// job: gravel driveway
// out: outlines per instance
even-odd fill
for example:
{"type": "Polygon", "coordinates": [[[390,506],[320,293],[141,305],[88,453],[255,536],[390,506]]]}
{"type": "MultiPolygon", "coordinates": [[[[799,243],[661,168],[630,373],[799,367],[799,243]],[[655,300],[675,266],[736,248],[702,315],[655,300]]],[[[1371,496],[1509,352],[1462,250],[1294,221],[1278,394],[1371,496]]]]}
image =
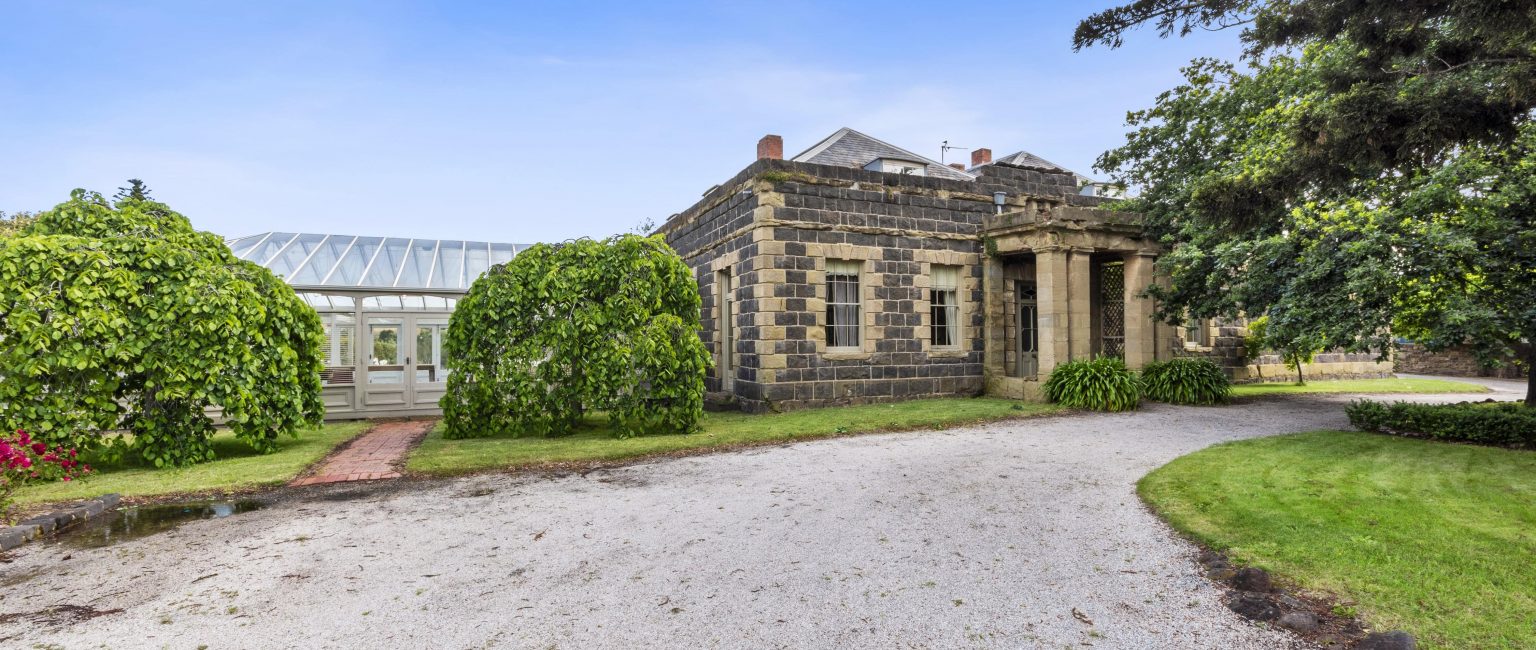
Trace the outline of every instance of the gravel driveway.
{"type": "Polygon", "coordinates": [[[52,627],[0,617],[0,646],[52,643],[68,647],[278,648],[299,647],[545,648],[734,647],[1299,648],[1293,636],[1248,624],[1223,608],[1220,590],[1200,576],[1191,545],[1178,539],[1138,502],[1134,481],[1177,456],[1226,440],[1345,425],[1341,397],[1263,401],[1232,408],[1147,407],[1140,413],[1062,416],[945,431],[871,435],[645,463],[581,475],[490,475],[460,479],[304,489],[268,508],[99,549],[33,544],[0,567],[0,613],[32,612],[63,604],[122,611],[52,627]]]}

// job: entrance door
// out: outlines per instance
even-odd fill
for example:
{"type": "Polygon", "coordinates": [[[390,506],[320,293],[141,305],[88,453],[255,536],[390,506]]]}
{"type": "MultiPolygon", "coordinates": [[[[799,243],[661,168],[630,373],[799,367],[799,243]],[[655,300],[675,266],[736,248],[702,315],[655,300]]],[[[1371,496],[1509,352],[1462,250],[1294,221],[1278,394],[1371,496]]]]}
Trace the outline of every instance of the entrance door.
{"type": "Polygon", "coordinates": [[[441,346],[448,320],[440,315],[366,316],[367,362],[363,388],[363,405],[372,410],[434,408],[445,391],[447,373],[442,363],[441,346]]]}
{"type": "Polygon", "coordinates": [[[1036,284],[1029,282],[1019,282],[1017,292],[1017,312],[1019,321],[1017,328],[1017,366],[1020,377],[1035,377],[1038,373],[1038,306],[1036,284]]]}
{"type": "Polygon", "coordinates": [[[443,366],[442,345],[448,324],[448,318],[419,316],[411,318],[416,334],[414,348],[414,374],[412,378],[412,405],[418,408],[435,408],[446,391],[447,369],[443,366]]]}

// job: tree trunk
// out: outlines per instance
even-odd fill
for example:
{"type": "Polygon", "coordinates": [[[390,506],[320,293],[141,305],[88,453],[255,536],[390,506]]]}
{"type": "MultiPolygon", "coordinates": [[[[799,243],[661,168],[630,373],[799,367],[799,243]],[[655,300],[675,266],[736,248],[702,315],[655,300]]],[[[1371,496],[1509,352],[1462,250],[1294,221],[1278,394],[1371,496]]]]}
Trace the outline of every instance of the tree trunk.
{"type": "Polygon", "coordinates": [[[1524,404],[1528,408],[1536,408],[1536,339],[1529,339],[1531,347],[1527,354],[1527,364],[1526,368],[1527,376],[1527,393],[1524,404]]]}
{"type": "Polygon", "coordinates": [[[1299,355],[1293,357],[1298,377],[1298,385],[1305,385],[1302,366],[1302,360],[1299,355]]]}

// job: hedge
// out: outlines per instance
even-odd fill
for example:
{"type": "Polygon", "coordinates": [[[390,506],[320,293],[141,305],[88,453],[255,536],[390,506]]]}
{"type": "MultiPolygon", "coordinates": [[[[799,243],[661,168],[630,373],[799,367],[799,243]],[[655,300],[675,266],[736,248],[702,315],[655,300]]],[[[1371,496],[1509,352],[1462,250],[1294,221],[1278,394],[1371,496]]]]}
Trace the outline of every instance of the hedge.
{"type": "Polygon", "coordinates": [[[1439,405],[1399,402],[1389,404],[1361,399],[1353,402],[1345,409],[1351,423],[1360,430],[1406,436],[1510,446],[1536,446],[1536,410],[1516,403],[1468,402],[1439,405]]]}

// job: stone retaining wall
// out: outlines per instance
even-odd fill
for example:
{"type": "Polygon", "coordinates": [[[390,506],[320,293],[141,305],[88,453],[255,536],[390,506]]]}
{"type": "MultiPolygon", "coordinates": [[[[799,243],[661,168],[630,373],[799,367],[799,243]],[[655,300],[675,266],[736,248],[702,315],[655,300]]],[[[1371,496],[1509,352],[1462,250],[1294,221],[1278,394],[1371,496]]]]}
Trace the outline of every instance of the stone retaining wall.
{"type": "Polygon", "coordinates": [[[1527,369],[1514,358],[1504,359],[1503,364],[1494,368],[1481,365],[1469,346],[1459,346],[1436,352],[1431,352],[1416,344],[1406,343],[1401,346],[1395,359],[1397,372],[1421,374],[1472,377],[1489,377],[1509,379],[1521,379],[1527,377],[1527,369]]]}

